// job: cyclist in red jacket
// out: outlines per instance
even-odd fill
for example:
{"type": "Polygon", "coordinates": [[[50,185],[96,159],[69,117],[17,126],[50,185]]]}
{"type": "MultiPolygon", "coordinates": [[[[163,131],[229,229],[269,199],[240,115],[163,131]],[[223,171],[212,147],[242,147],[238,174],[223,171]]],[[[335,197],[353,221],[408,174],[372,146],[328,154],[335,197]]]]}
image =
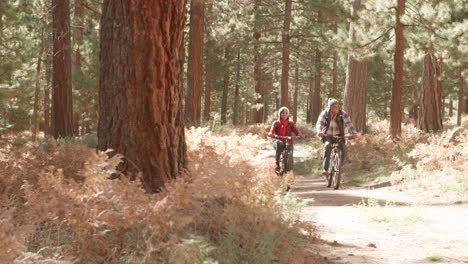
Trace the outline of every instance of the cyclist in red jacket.
{"type": "MultiPolygon", "coordinates": [[[[286,139],[278,139],[277,136],[292,136],[293,131],[295,135],[305,137],[305,135],[301,134],[296,127],[293,121],[289,121],[289,109],[286,107],[281,107],[278,111],[278,119],[273,122],[270,130],[268,134],[269,137],[276,138],[273,142],[273,146],[276,151],[276,171],[279,171],[279,162],[281,153],[285,147],[286,139]]],[[[288,148],[293,154],[293,143],[292,139],[287,143],[289,144],[288,148]]]]}

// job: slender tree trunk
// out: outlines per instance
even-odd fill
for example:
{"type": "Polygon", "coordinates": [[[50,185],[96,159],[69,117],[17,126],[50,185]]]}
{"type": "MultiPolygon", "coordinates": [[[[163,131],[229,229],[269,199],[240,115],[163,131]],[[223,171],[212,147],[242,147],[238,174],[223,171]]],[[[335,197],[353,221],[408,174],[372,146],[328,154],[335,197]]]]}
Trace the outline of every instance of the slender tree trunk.
{"type": "MultiPolygon", "coordinates": [[[[337,52],[335,49],[333,52],[333,74],[332,72],[333,78],[331,98],[337,98],[337,88],[338,84],[337,81],[338,77],[337,60],[337,52]]],[[[335,23],[334,27],[334,31],[336,34],[337,30],[337,26],[335,23]]]]}
{"type": "Polygon", "coordinates": [[[39,132],[39,126],[40,120],[39,116],[40,108],[40,80],[41,66],[44,49],[44,33],[42,29],[41,34],[41,46],[38,58],[36,73],[35,90],[33,115],[34,125],[32,136],[33,143],[36,139],[37,135],[39,132]]]}
{"type": "Polygon", "coordinates": [[[315,71],[314,84],[311,105],[311,123],[315,124],[316,123],[322,109],[321,90],[321,58],[322,54],[320,50],[316,47],[315,56],[315,71]]]}
{"type": "Polygon", "coordinates": [[[238,125],[240,122],[239,114],[240,96],[239,92],[240,74],[240,49],[239,47],[237,57],[236,74],[235,93],[234,99],[233,112],[233,123],[234,125],[238,125]]]}
{"type": "Polygon", "coordinates": [[[449,98],[449,113],[448,113],[450,118],[454,117],[453,116],[453,99],[451,95],[449,98]]]}
{"type": "Polygon", "coordinates": [[[317,120],[313,120],[312,116],[314,101],[314,93],[315,91],[314,86],[314,82],[312,77],[311,75],[309,82],[309,94],[308,107],[307,122],[310,123],[315,123],[316,121],[317,120]]]}
{"type": "MultiPolygon", "coordinates": [[[[74,21],[74,25],[73,44],[76,48],[74,52],[72,68],[73,90],[80,91],[79,78],[81,78],[81,54],[80,47],[82,43],[84,27],[83,20],[83,8],[84,10],[83,0],[75,0],[74,21]]],[[[74,134],[79,136],[80,118],[80,113],[82,113],[81,106],[80,104],[75,105],[75,110],[78,110],[74,114],[74,118],[73,122],[74,128],[74,134]]]]}
{"type": "Polygon", "coordinates": [[[331,97],[333,98],[337,98],[337,77],[338,72],[337,67],[337,53],[335,50],[333,53],[333,77],[332,92],[331,97]]]}
{"type": "Polygon", "coordinates": [[[280,100],[279,95],[276,91],[275,96],[275,102],[276,110],[279,110],[280,106],[280,100]]]}
{"type": "Polygon", "coordinates": [[[54,129],[54,138],[73,136],[73,130],[72,84],[71,59],[70,28],[70,13],[68,0],[53,0],[53,30],[54,34],[53,55],[53,103],[54,113],[53,117],[54,129]]]}
{"type": "MultiPolygon", "coordinates": [[[[254,78],[255,82],[256,104],[261,105],[265,103],[264,98],[264,93],[262,85],[261,71],[262,67],[262,61],[259,50],[259,40],[261,36],[260,29],[261,23],[260,16],[259,7],[261,0],[255,0],[254,3],[255,22],[254,23],[254,56],[254,78]]],[[[257,123],[262,123],[263,121],[264,112],[265,108],[256,108],[255,121],[257,123]]]]}
{"type": "Polygon", "coordinates": [[[292,0],[285,0],[285,6],[284,21],[282,35],[282,63],[281,86],[281,106],[285,106],[289,108],[289,91],[288,87],[289,77],[289,72],[290,38],[289,34],[291,18],[291,10],[292,0]]]}
{"type": "Polygon", "coordinates": [[[438,82],[439,64],[436,57],[431,54],[426,54],[423,67],[423,76],[420,97],[420,104],[418,116],[418,128],[427,132],[440,130],[443,127],[442,122],[441,109],[442,105],[441,88],[438,82]]]}
{"type": "Polygon", "coordinates": [[[49,59],[45,61],[46,79],[46,85],[44,91],[44,102],[43,100],[44,108],[44,134],[47,136],[53,134],[51,130],[50,121],[51,120],[50,115],[51,115],[50,110],[50,96],[51,76],[51,70],[50,59],[49,59]]]}
{"type": "Polygon", "coordinates": [[[268,116],[270,112],[271,94],[272,87],[271,80],[272,79],[269,79],[264,86],[263,90],[262,88],[263,99],[264,109],[262,117],[263,123],[267,123],[269,120],[268,121],[268,116]]]}
{"type": "Polygon", "coordinates": [[[401,135],[402,109],[402,98],[403,78],[404,56],[404,47],[405,43],[404,36],[404,26],[401,22],[400,18],[404,14],[405,10],[405,0],[397,0],[397,8],[395,14],[395,43],[394,66],[394,72],[392,89],[391,110],[390,114],[391,118],[390,125],[390,133],[393,138],[399,138],[401,135]]]}
{"type": "Polygon", "coordinates": [[[293,102],[293,119],[294,123],[297,123],[297,118],[298,108],[297,104],[298,100],[297,100],[299,88],[299,66],[296,62],[295,73],[295,86],[293,102]]]}
{"type": "Polygon", "coordinates": [[[461,118],[463,113],[464,103],[464,82],[463,71],[463,67],[460,67],[459,72],[459,84],[458,82],[459,87],[458,100],[457,119],[457,125],[460,126],[461,124],[461,118]]]}
{"type": "MultiPolygon", "coordinates": [[[[343,108],[350,116],[357,131],[362,132],[366,132],[366,109],[367,99],[368,77],[368,63],[367,59],[355,59],[352,55],[348,55],[348,61],[344,97],[343,108]]],[[[363,7],[360,0],[354,0],[353,7],[354,12],[358,12],[363,7]]],[[[355,40],[355,30],[352,24],[350,26],[349,38],[353,41],[355,40]]]]}
{"type": "Polygon", "coordinates": [[[101,27],[101,38],[99,103],[98,150],[112,149],[124,156],[126,160],[118,167],[121,171],[132,174],[141,173],[143,185],[147,191],[159,191],[165,182],[178,176],[186,163],[186,149],[184,133],[184,122],[182,102],[182,87],[179,80],[182,69],[181,50],[183,43],[183,31],[185,23],[185,1],[173,1],[155,0],[139,1],[133,0],[121,1],[105,0],[103,4],[101,27]]]}
{"type": "Polygon", "coordinates": [[[205,0],[191,0],[190,21],[190,37],[189,46],[188,69],[188,85],[185,109],[186,109],[186,121],[199,123],[201,118],[201,96],[203,81],[203,55],[204,33],[204,16],[205,0]]]}
{"type": "Polygon", "coordinates": [[[224,69],[225,73],[224,72],[223,92],[222,102],[221,115],[221,123],[224,124],[226,123],[227,110],[228,98],[229,78],[230,76],[229,68],[230,60],[230,44],[228,41],[225,45],[225,65],[224,69]]]}
{"type": "Polygon", "coordinates": [[[207,41],[207,51],[206,49],[207,54],[205,62],[206,75],[205,76],[205,93],[204,114],[204,120],[206,121],[210,119],[211,105],[211,94],[213,79],[213,54],[214,44],[212,40],[211,39],[207,41]]]}

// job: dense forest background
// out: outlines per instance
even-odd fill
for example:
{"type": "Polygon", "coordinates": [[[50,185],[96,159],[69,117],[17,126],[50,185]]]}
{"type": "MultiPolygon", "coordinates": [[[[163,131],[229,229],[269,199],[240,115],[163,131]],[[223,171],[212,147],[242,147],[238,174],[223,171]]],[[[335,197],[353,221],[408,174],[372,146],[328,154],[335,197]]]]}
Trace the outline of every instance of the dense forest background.
{"type": "MultiPolygon", "coordinates": [[[[84,0],[9,0],[0,2],[0,210],[0,226],[5,232],[0,235],[0,262],[13,263],[52,261],[63,263],[217,263],[309,263],[315,259],[305,242],[317,237],[315,227],[298,220],[297,209],[300,202],[288,196],[277,196],[285,181],[271,175],[273,166],[258,154],[265,148],[266,132],[282,106],[290,108],[291,117],[311,138],[315,133],[313,127],[329,97],[337,98],[362,136],[351,153],[352,170],[362,174],[375,171],[381,174],[370,177],[392,176],[397,183],[427,175],[456,181],[456,195],[466,195],[466,134],[461,127],[467,127],[468,97],[464,87],[468,76],[468,2],[460,0],[347,0],[343,1],[241,0],[142,1],[84,0]]],[[[312,174],[318,163],[310,159],[307,174],[312,174]]],[[[319,149],[320,145],[311,139],[310,148],[319,149]]]]}
{"type": "MultiPolygon", "coordinates": [[[[364,120],[363,129],[366,122],[392,117],[392,111],[401,113],[400,122],[414,119],[421,129],[435,131],[441,127],[423,122],[443,122],[443,118],[465,113],[468,102],[462,88],[466,77],[466,3],[458,1],[398,1],[401,9],[397,13],[394,1],[338,1],[194,1],[186,6],[187,17],[184,29],[183,69],[182,78],[186,125],[201,125],[211,121],[239,125],[269,122],[275,117],[276,109],[283,105],[291,107],[294,119],[303,122],[313,123],[329,97],[337,97],[352,114],[354,120],[364,120]],[[395,49],[402,49],[401,68],[398,72],[393,71],[395,49]],[[441,87],[431,92],[426,88],[433,84],[424,82],[428,78],[435,78],[441,87]],[[398,42],[398,22],[403,27],[404,42],[398,42]],[[426,93],[434,93],[431,102],[422,99],[426,93]],[[365,65],[360,73],[358,65],[347,61],[357,61],[365,65]],[[433,117],[432,108],[438,108],[441,114],[433,117]],[[394,75],[401,75],[401,82],[394,83],[394,75]],[[424,115],[432,115],[426,121],[424,115]],[[396,13],[400,14],[397,22],[396,13]]],[[[64,13],[54,13],[50,1],[5,1],[0,5],[1,29],[0,121],[2,129],[40,131],[54,135],[53,100],[53,84],[58,75],[68,74],[64,82],[71,82],[71,124],[74,128],[64,136],[97,133],[99,69],[106,66],[99,64],[101,1],[76,0],[67,5],[64,13]],[[68,67],[53,67],[54,33],[53,15],[64,16],[69,42],[65,47],[69,53],[68,67]],[[70,67],[70,71],[61,72],[70,67]]]]}

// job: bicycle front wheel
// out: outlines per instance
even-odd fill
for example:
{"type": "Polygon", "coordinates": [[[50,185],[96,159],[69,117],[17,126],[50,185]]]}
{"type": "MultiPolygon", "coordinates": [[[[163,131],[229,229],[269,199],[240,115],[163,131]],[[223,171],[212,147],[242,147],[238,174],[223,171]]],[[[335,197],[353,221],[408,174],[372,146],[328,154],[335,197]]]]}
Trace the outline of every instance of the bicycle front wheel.
{"type": "Polygon", "coordinates": [[[341,181],[341,166],[342,162],[341,157],[341,151],[339,150],[334,153],[333,161],[334,159],[333,166],[333,174],[331,175],[332,185],[335,190],[339,189],[341,181]]]}

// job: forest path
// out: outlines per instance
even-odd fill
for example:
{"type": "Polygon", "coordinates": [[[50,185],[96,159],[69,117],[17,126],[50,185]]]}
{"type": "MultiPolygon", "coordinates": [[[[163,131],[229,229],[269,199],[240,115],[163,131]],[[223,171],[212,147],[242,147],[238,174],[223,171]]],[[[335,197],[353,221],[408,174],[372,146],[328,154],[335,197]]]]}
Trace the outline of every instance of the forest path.
{"type": "Polygon", "coordinates": [[[316,244],[311,245],[311,250],[320,254],[330,264],[381,264],[468,263],[468,204],[460,202],[456,203],[438,203],[433,200],[422,203],[414,194],[403,192],[396,187],[390,187],[371,189],[351,184],[344,174],[345,183],[337,191],[326,187],[323,177],[318,175],[317,170],[310,167],[319,167],[319,153],[308,145],[296,144],[295,149],[295,176],[297,180],[291,191],[299,198],[305,200],[307,204],[301,213],[301,219],[312,223],[317,227],[320,237],[316,244]]]}

